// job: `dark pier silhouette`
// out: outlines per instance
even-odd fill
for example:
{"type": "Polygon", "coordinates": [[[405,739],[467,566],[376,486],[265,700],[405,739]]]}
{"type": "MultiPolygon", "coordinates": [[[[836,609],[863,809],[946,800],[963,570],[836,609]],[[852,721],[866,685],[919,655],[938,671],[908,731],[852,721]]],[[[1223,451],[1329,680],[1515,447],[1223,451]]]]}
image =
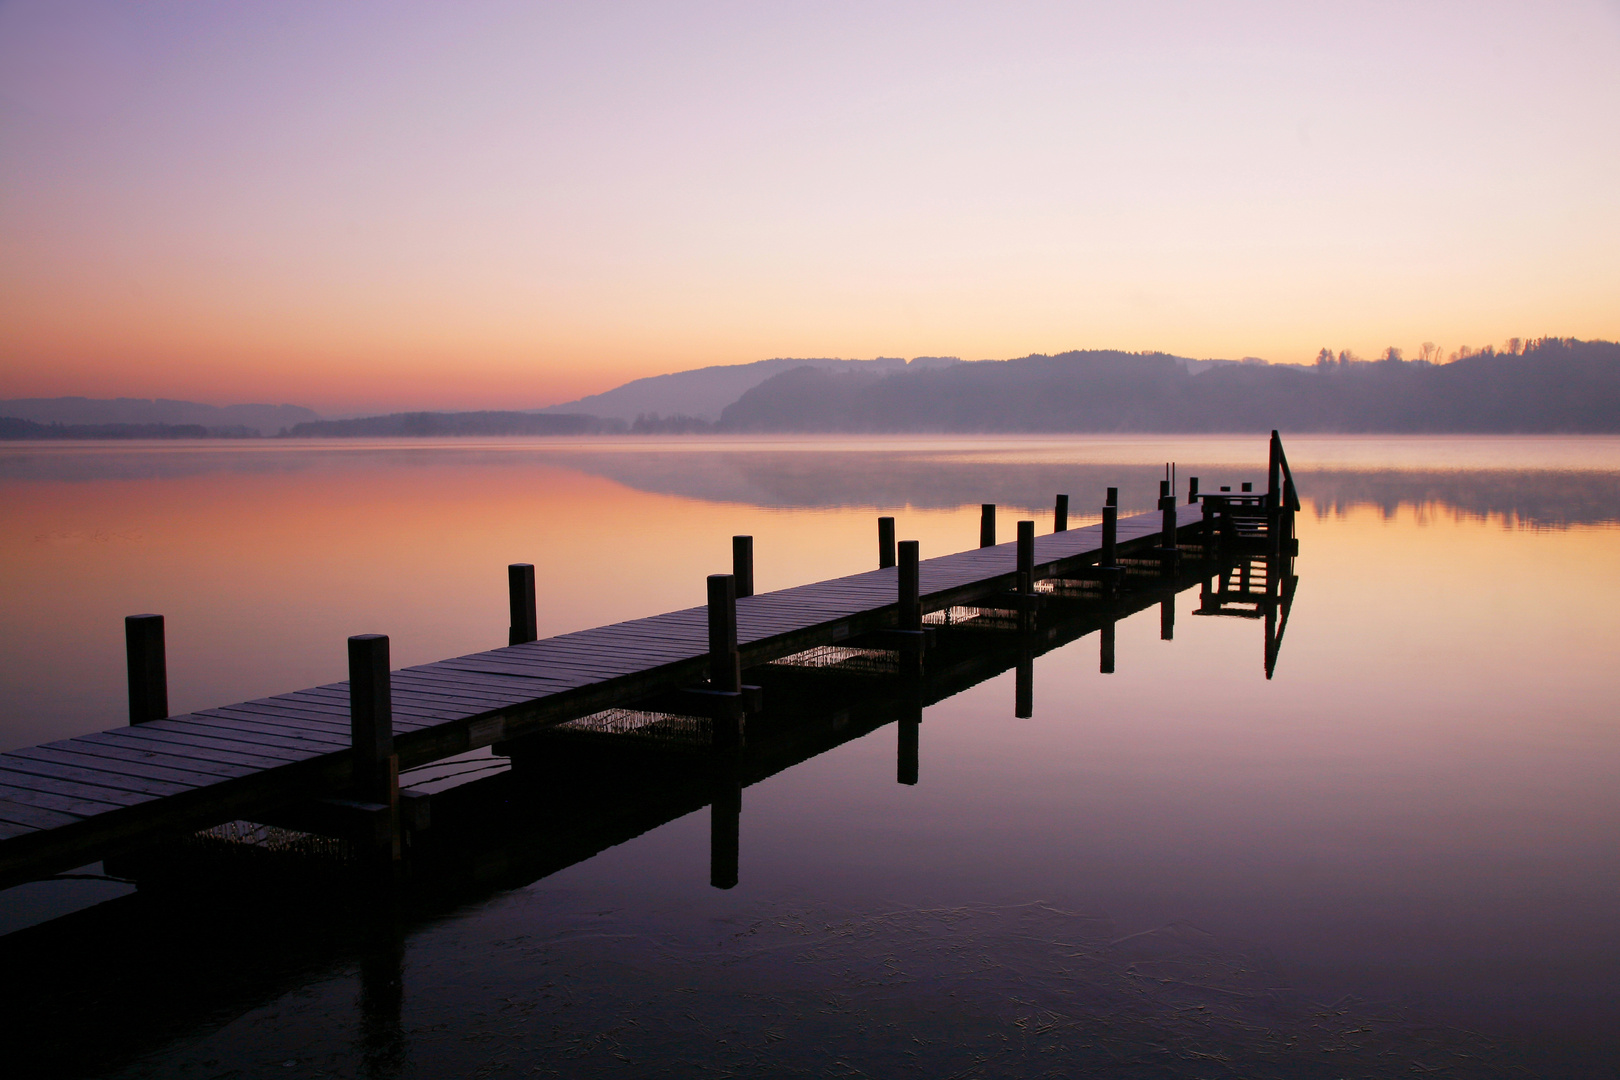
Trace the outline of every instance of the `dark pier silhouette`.
{"type": "MultiPolygon", "coordinates": [[[[892,519],[879,521],[879,570],[755,595],[752,538],[735,538],[732,573],[709,578],[707,605],[536,641],[534,567],[511,566],[508,647],[391,671],[387,637],[370,633],[349,639],[349,681],[168,717],[162,618],[148,614],[128,620],[131,725],[0,755],[0,887],[35,880],[101,859],[137,869],[162,864],[179,841],[230,822],[250,822],[337,838],[361,862],[395,880],[481,846],[442,838],[467,831],[499,834],[511,815],[488,815],[480,830],[451,827],[472,797],[452,792],[430,796],[400,784],[400,773],[488,746],[512,760],[508,785],[539,773],[555,779],[590,774],[589,759],[614,776],[644,768],[642,747],[656,747],[656,771],[668,773],[671,747],[687,756],[659,789],[670,797],[654,811],[627,794],[624,819],[639,832],[667,819],[670,806],[713,807],[711,883],[721,888],[736,884],[741,791],[749,784],[881,724],[899,721],[898,781],[916,784],[921,773],[918,722],[923,706],[1010,667],[1016,671],[1015,715],[1032,714],[1034,657],[1094,630],[1102,636],[1102,671],[1114,669],[1113,625],[1121,617],[1163,603],[1162,636],[1174,634],[1172,598],[1177,589],[1203,584],[1202,613],[1265,617],[1269,678],[1292,597],[1293,514],[1299,505],[1280,439],[1273,432],[1266,492],[1200,492],[1194,477],[1184,503],[1163,482],[1157,511],[1121,518],[1110,488],[1101,524],[1068,529],[1068,496],[1056,499],[1054,532],[1036,537],[1034,521],[1017,522],[1015,541],[996,544],[994,506],[984,506],[979,548],[922,560],[916,541],[896,541],[892,519]],[[886,675],[883,687],[858,684],[840,724],[805,718],[798,680],[816,680],[815,700],[825,701],[827,682],[864,673],[886,675]]],[[[571,847],[543,861],[588,857],[571,847]]]]}

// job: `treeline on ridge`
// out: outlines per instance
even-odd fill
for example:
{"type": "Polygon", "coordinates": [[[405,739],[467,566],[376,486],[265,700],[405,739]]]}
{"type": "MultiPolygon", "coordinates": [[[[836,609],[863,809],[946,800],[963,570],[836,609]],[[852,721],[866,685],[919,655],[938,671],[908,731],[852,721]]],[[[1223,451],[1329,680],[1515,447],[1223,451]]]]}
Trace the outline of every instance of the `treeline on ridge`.
{"type": "Polygon", "coordinates": [[[940,369],[889,373],[831,372],[806,367],[784,372],[750,390],[724,411],[715,429],[742,432],[1209,432],[1281,429],[1298,432],[1428,432],[1533,433],[1620,431],[1620,344],[1544,338],[1510,354],[1487,349],[1446,364],[1402,360],[1396,350],[1374,362],[1324,362],[1314,366],[1225,364],[1191,374],[1179,359],[1168,355],[1089,351],[960,364],[940,369]]]}

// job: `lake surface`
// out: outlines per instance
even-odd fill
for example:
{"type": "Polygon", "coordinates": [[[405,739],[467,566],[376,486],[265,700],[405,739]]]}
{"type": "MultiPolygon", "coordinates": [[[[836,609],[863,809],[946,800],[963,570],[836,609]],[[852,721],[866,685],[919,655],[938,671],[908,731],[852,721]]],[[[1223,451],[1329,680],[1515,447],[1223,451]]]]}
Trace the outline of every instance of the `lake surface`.
{"type": "MultiPolygon", "coordinates": [[[[42,925],[11,936],[38,985],[8,980],[4,1036],[30,1076],[1176,1076],[1615,1075],[1620,1055],[1620,439],[1314,438],[1286,441],[1300,491],[1298,586],[1272,678],[1260,621],[1196,617],[1197,587],[1176,597],[1171,641],[1154,606],[1118,624],[1115,673],[1101,674],[1097,633],[1035,658],[1033,717],[1015,717],[1013,672],[996,673],[923,711],[915,785],[897,783],[897,726],[855,702],[850,736],[743,791],[737,887],[709,887],[710,813],[701,797],[593,844],[557,820],[525,834],[548,852],[540,872],[464,881],[379,923],[336,896],[232,919],[236,895],[154,898],[92,875],[0,893],[0,931],[121,895],[81,914],[71,949],[42,925]]],[[[753,534],[760,592],[873,568],[880,512],[929,557],[976,545],[981,501],[1050,529],[1053,493],[1071,494],[1074,523],[1097,518],[1105,485],[1119,485],[1124,512],[1151,508],[1167,460],[1208,489],[1264,476],[1265,438],[1108,438],[491,441],[0,446],[0,744],[29,745],[124,723],[122,616],[151,610],[166,615],[171,709],[185,711],[343,679],[348,634],[389,633],[397,667],[505,644],[506,563],[536,564],[542,636],[703,603],[704,575],[729,570],[731,535],[753,534]]]]}

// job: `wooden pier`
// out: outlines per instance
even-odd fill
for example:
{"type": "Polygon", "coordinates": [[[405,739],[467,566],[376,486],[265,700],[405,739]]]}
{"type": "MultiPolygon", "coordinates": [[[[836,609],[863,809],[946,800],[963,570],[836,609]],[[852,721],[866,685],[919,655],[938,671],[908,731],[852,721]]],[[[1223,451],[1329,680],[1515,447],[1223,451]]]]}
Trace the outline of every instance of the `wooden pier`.
{"type": "MultiPolygon", "coordinates": [[[[512,612],[508,647],[390,671],[386,636],[363,635],[349,639],[350,680],[179,716],[167,716],[161,618],[133,616],[127,625],[132,723],[125,727],[0,754],[0,888],[32,880],[237,819],[276,822],[363,838],[381,862],[397,861],[409,829],[426,825],[420,804],[399,786],[399,772],[491,745],[518,758],[542,751],[545,731],[613,710],[638,710],[704,718],[714,749],[735,752],[745,741],[745,716],[768,706],[757,687],[743,685],[744,671],[822,648],[865,648],[897,655],[899,670],[922,675],[929,634],[925,626],[964,608],[1005,612],[1018,633],[1035,641],[1042,602],[1070,591],[1115,596],[1126,574],[1174,576],[1189,548],[1212,567],[1218,554],[1263,549],[1276,556],[1292,543],[1292,514],[1298,505],[1280,441],[1274,432],[1267,492],[1199,493],[1194,479],[1185,503],[1162,485],[1159,510],[1120,519],[1112,490],[1100,524],[1070,530],[1067,497],[1059,496],[1052,533],[1035,537],[1033,522],[1018,522],[1016,541],[996,544],[994,508],[983,510],[980,547],[923,561],[914,541],[896,541],[892,519],[879,519],[879,569],[754,596],[751,540],[737,537],[732,574],[710,577],[707,605],[535,641],[534,570],[521,564],[510,569],[512,612]]],[[[1104,630],[1104,670],[1112,666],[1110,623],[1104,630]]]]}

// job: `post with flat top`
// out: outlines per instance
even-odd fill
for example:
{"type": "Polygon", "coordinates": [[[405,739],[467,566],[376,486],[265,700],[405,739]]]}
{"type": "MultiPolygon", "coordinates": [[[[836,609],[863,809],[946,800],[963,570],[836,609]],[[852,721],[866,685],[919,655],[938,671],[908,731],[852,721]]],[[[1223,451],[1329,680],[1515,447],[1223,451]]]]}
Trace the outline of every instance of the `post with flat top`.
{"type": "Polygon", "coordinates": [[[996,508],[995,504],[986,503],[981,505],[980,539],[980,547],[990,547],[995,546],[996,524],[996,508]]]}
{"type": "Polygon", "coordinates": [[[895,531],[895,519],[891,517],[878,517],[879,569],[896,566],[895,531]]]}
{"type": "Polygon", "coordinates": [[[1018,521],[1017,526],[1017,562],[1016,589],[1019,595],[1019,627],[1022,632],[1029,632],[1034,627],[1034,553],[1035,523],[1031,521],[1018,521]]]}
{"type": "Polygon", "coordinates": [[[129,713],[129,721],[132,725],[168,718],[164,617],[155,613],[126,616],[125,625],[129,713]]]}
{"type": "Polygon", "coordinates": [[[509,645],[516,645],[535,641],[537,637],[537,612],[534,568],[532,564],[509,564],[508,571],[510,619],[509,645]]]}
{"type": "Polygon", "coordinates": [[[1054,532],[1066,532],[1068,527],[1069,495],[1059,493],[1056,497],[1054,516],[1054,532]]]}
{"type": "Polygon", "coordinates": [[[737,598],[750,597],[754,595],[754,577],[753,540],[752,536],[734,536],[732,540],[733,570],[737,598]]]}
{"type": "MultiPolygon", "coordinates": [[[[741,695],[741,670],[738,646],[735,580],[731,575],[710,575],[707,579],[707,603],[709,650],[710,685],[715,692],[741,695]]],[[[742,714],[740,709],[715,708],[714,745],[721,747],[740,747],[742,740],[742,714]]]]}
{"type": "Polygon", "coordinates": [[[1199,499],[1199,478],[1193,475],[1189,480],[1188,504],[1196,504],[1199,499]]]}
{"type": "Polygon", "coordinates": [[[898,543],[898,629],[911,632],[920,632],[922,628],[920,598],[919,541],[909,540],[898,543]]]}
{"type": "Polygon", "coordinates": [[[1113,504],[1106,504],[1102,510],[1102,541],[1100,559],[1100,566],[1111,567],[1117,565],[1117,523],[1118,507],[1113,504]]]}
{"type": "Polygon", "coordinates": [[[393,748],[389,640],[386,635],[368,634],[349,637],[348,645],[352,769],[356,794],[364,801],[388,805],[390,818],[388,859],[399,860],[400,842],[398,784],[398,760],[393,748]]]}
{"type": "Polygon", "coordinates": [[[1162,513],[1161,540],[1161,555],[1163,572],[1167,575],[1174,573],[1178,556],[1177,533],[1178,515],[1174,496],[1165,493],[1160,499],[1160,506],[1162,513]]]}
{"type": "Polygon", "coordinates": [[[1275,555],[1279,553],[1281,548],[1280,526],[1282,493],[1281,476],[1281,444],[1279,432],[1272,429],[1269,447],[1268,483],[1267,494],[1267,541],[1271,554],[1275,555]]]}
{"type": "Polygon", "coordinates": [[[1118,487],[1107,487],[1105,497],[1105,505],[1118,507],[1118,487]]]}

